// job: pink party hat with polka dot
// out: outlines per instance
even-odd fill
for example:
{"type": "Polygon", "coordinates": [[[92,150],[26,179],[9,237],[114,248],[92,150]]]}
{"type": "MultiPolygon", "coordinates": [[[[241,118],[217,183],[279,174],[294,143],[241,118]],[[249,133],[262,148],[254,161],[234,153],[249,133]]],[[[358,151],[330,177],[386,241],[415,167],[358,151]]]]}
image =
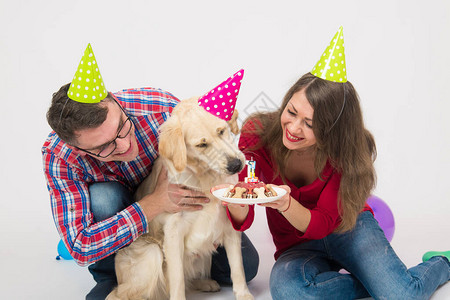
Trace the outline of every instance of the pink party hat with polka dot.
{"type": "Polygon", "coordinates": [[[230,120],[233,114],[239,92],[242,78],[243,78],[244,70],[242,69],[213,89],[209,92],[202,96],[198,101],[199,106],[202,106],[205,110],[214,115],[226,121],[230,120]]]}

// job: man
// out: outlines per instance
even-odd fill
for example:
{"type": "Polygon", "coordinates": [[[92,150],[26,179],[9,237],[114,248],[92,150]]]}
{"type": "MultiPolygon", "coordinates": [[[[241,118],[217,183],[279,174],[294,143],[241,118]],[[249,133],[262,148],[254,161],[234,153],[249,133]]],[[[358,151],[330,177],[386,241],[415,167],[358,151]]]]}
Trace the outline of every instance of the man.
{"type": "MultiPolygon", "coordinates": [[[[75,261],[82,266],[89,265],[89,270],[97,284],[85,299],[104,299],[117,283],[114,268],[114,252],[128,245],[146,231],[148,222],[160,213],[198,210],[203,208],[201,204],[210,201],[203,194],[168,182],[166,172],[162,172],[158,179],[157,189],[153,192],[134,203],[133,194],[137,187],[151,171],[152,164],[158,155],[157,150],[158,128],[170,115],[179,100],[170,93],[158,89],[146,88],[124,90],[113,94],[106,91],[91,48],[88,44],[72,82],[61,87],[59,91],[53,94],[52,102],[47,114],[48,123],[53,128],[42,148],[44,171],[51,200],[52,211],[55,224],[62,239],[75,261]]],[[[247,237],[243,235],[242,242],[244,264],[247,280],[251,280],[256,274],[259,261],[257,252],[247,237]]],[[[218,253],[214,255],[211,273],[212,277],[219,282],[230,283],[228,260],[224,248],[219,248],[218,253]]]]}

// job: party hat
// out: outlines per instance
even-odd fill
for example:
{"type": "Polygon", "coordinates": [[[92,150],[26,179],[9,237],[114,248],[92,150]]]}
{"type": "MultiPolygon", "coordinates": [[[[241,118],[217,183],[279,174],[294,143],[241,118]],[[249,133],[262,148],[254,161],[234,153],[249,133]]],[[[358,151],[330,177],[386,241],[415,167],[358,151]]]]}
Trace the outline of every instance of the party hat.
{"type": "Polygon", "coordinates": [[[323,79],[335,82],[346,82],[347,80],[346,67],[344,49],[344,45],[343,30],[342,25],[338,31],[333,38],[329,45],[325,50],[322,55],[320,59],[316,64],[311,73],[316,76],[323,79]]]}
{"type": "Polygon", "coordinates": [[[75,101],[86,103],[97,103],[106,98],[107,92],[103,82],[92,48],[89,43],[82,57],[67,94],[69,98],[75,101]]]}
{"type": "Polygon", "coordinates": [[[226,121],[230,120],[233,114],[238,94],[240,89],[241,83],[242,77],[243,79],[244,70],[242,69],[213,89],[209,92],[204,95],[198,100],[198,104],[201,106],[207,111],[216,116],[226,121]]]}

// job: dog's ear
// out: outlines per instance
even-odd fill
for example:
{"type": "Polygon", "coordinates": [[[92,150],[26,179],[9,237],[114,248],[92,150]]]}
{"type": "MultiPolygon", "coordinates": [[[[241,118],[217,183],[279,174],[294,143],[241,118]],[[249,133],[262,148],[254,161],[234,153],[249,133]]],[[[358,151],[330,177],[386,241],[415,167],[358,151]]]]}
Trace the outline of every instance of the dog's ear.
{"type": "Polygon", "coordinates": [[[181,124],[178,117],[176,115],[172,115],[160,128],[161,132],[159,138],[159,154],[173,163],[174,166],[177,171],[180,172],[186,168],[187,162],[187,151],[182,130],[181,124]]]}
{"type": "Polygon", "coordinates": [[[233,113],[232,118],[228,121],[227,122],[231,130],[234,134],[238,134],[240,130],[238,124],[237,125],[238,114],[238,110],[235,109],[233,113]]]}

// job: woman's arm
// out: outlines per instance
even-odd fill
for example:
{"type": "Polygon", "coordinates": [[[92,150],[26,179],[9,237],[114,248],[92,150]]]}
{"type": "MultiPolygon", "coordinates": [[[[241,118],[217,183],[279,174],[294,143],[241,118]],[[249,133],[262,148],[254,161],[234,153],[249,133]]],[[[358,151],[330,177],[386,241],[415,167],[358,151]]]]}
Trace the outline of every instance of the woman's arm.
{"type": "Polygon", "coordinates": [[[268,207],[278,210],[280,214],[281,214],[288,220],[290,224],[298,230],[304,233],[307,229],[309,225],[311,218],[311,214],[310,210],[306,208],[294,199],[290,194],[291,190],[289,186],[285,185],[277,186],[287,191],[284,196],[277,200],[272,202],[260,204],[261,206],[268,207]]]}
{"type": "Polygon", "coordinates": [[[223,202],[222,204],[227,206],[228,211],[231,218],[232,223],[236,225],[237,226],[241,227],[244,222],[247,218],[249,211],[249,206],[247,205],[235,204],[223,202]]]}
{"type": "Polygon", "coordinates": [[[304,233],[306,232],[310,223],[311,219],[311,214],[310,210],[306,208],[294,199],[288,194],[289,199],[288,206],[283,209],[278,209],[279,212],[288,220],[290,224],[298,230],[304,233]]]}
{"type": "MultiPolygon", "coordinates": [[[[227,214],[233,226],[237,230],[244,230],[251,226],[251,222],[249,222],[248,227],[243,228],[242,224],[247,223],[246,221],[250,210],[248,205],[235,204],[222,201],[222,205],[227,207],[227,214]]],[[[216,186],[211,189],[211,194],[215,190],[233,185],[237,183],[239,179],[238,175],[236,174],[229,177],[227,181],[230,183],[216,186]]]]}

